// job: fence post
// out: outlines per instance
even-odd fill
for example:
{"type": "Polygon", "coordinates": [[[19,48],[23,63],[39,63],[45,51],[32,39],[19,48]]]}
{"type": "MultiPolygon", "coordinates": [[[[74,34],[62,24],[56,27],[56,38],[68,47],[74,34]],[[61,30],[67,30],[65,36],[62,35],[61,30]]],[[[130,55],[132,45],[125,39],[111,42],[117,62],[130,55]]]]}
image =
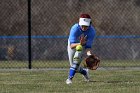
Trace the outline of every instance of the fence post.
{"type": "Polygon", "coordinates": [[[28,68],[31,69],[32,67],[32,59],[31,46],[31,0],[28,0],[28,60],[29,64],[28,62],[28,68]]]}

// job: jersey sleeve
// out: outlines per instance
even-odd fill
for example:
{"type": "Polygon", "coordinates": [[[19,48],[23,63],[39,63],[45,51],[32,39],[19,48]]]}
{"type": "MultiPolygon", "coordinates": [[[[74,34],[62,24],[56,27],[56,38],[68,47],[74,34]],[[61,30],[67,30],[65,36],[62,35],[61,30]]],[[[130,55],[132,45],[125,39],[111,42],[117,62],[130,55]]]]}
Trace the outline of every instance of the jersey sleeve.
{"type": "Polygon", "coordinates": [[[70,44],[75,43],[77,43],[78,42],[77,37],[77,26],[75,24],[73,27],[72,25],[72,29],[71,27],[69,38],[70,44]]]}

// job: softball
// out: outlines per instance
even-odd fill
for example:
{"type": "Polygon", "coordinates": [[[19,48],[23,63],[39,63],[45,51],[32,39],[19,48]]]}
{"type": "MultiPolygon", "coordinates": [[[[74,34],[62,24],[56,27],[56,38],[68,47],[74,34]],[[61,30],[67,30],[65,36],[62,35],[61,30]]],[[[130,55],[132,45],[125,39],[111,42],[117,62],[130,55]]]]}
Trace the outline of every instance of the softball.
{"type": "Polygon", "coordinates": [[[82,45],[77,45],[76,47],[76,51],[82,51],[83,49],[82,45]]]}

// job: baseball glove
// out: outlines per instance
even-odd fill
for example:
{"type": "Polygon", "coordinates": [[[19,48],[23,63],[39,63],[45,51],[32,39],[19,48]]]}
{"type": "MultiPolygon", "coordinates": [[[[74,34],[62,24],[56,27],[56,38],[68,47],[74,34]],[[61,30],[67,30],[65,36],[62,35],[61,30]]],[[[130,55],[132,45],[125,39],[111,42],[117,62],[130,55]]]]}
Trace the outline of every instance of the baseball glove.
{"type": "Polygon", "coordinates": [[[86,59],[85,57],[84,66],[90,69],[91,70],[95,70],[99,67],[100,61],[100,59],[95,55],[92,55],[88,56],[86,59]]]}

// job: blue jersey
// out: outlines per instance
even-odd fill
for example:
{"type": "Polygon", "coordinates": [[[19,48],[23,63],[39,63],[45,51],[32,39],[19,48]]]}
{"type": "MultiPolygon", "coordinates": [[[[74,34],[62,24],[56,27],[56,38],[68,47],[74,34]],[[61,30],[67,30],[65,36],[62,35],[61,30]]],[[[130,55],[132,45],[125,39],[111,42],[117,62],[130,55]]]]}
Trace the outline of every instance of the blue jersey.
{"type": "Polygon", "coordinates": [[[79,43],[80,41],[80,39],[79,39],[81,35],[87,36],[87,41],[85,45],[85,48],[91,48],[92,46],[93,41],[95,37],[96,32],[94,27],[90,25],[87,30],[88,31],[82,31],[82,30],[79,24],[78,23],[74,25],[73,25],[70,31],[70,34],[68,40],[69,38],[70,44],[75,43],[79,43]]]}

